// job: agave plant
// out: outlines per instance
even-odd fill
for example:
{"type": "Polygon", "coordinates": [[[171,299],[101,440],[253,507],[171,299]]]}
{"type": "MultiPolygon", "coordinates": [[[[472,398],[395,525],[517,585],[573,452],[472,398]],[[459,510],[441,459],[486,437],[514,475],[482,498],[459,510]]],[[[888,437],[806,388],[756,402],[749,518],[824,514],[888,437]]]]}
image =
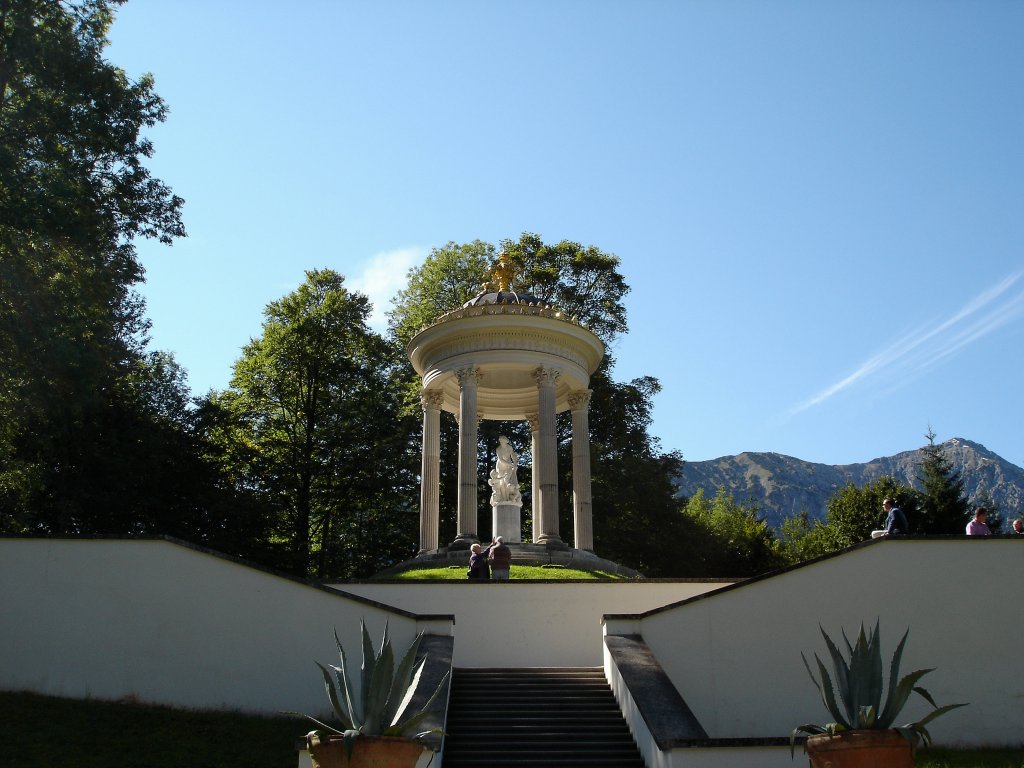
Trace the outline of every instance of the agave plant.
{"type": "Polygon", "coordinates": [[[878,730],[895,729],[913,745],[920,739],[927,745],[932,742],[926,724],[946,713],[965,704],[954,704],[938,707],[926,689],[916,685],[918,680],[933,669],[917,670],[899,678],[900,661],[909,633],[907,629],[890,662],[888,688],[883,701],[883,668],[879,627],[877,620],[874,630],[866,633],[862,623],[855,645],[851,645],[844,630],[843,635],[848,661],[823,629],[819,626],[832,660],[835,683],[820,658],[815,654],[819,677],[815,676],[805,656],[801,653],[807,671],[822,697],[823,703],[834,721],[825,725],[803,724],[794,729],[791,735],[791,752],[798,734],[835,734],[850,730],[878,730]],[[934,709],[918,721],[899,726],[892,725],[911,695],[915,692],[929,702],[934,709]]]}
{"type": "MultiPolygon", "coordinates": [[[[344,649],[335,629],[335,639],[341,662],[341,666],[316,664],[322,672],[328,697],[341,728],[330,725],[308,715],[302,715],[330,733],[343,736],[346,752],[350,758],[356,739],[361,736],[401,736],[416,739],[441,731],[437,729],[415,732],[430,712],[431,707],[445,689],[450,672],[446,674],[426,704],[416,712],[406,711],[420,681],[426,659],[415,661],[423,633],[417,635],[397,666],[386,623],[379,653],[375,651],[364,621],[360,621],[362,648],[359,696],[354,695],[344,649]]],[[[322,733],[313,730],[310,735],[322,733]]]]}

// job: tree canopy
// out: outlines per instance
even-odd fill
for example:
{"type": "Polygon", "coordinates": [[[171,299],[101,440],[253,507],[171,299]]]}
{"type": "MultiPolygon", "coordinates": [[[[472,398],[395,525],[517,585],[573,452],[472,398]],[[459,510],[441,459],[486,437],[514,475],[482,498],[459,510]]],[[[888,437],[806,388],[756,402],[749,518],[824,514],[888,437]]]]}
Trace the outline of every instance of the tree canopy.
{"type": "Polygon", "coordinates": [[[219,431],[239,483],[256,490],[273,504],[276,535],[292,555],[284,563],[292,571],[327,578],[366,576],[411,552],[415,530],[413,499],[415,455],[410,444],[415,422],[401,416],[393,349],[365,324],[371,306],[364,295],[346,289],[342,275],[326,269],[306,272],[306,281],[296,290],[266,306],[262,335],[248,344],[235,365],[230,389],[214,396],[215,403],[230,413],[229,428],[219,431]]]}
{"type": "Polygon", "coordinates": [[[61,533],[147,530],[158,506],[151,501],[174,494],[157,472],[138,472],[137,462],[150,450],[170,461],[168,451],[186,450],[184,433],[164,417],[177,408],[182,373],[170,359],[147,354],[144,306],[132,287],[143,278],[132,241],[140,235],[168,242],[185,233],[180,217],[182,201],[143,166],[153,147],[140,132],[166,117],[166,108],[147,75],[134,82],[102,57],[116,2],[25,0],[0,3],[0,209],[5,213],[0,226],[0,424],[0,530],[61,533]]]}
{"type": "Polygon", "coordinates": [[[185,234],[181,216],[182,200],[145,168],[144,161],[154,149],[140,131],[165,119],[168,107],[155,93],[151,74],[132,82],[125,72],[103,58],[114,10],[124,0],[81,0],[77,3],[48,0],[23,0],[0,3],[0,206],[5,212],[5,235],[24,247],[46,241],[75,249],[116,273],[117,281],[129,285],[141,277],[132,242],[135,236],[155,237],[165,242],[185,234]]]}

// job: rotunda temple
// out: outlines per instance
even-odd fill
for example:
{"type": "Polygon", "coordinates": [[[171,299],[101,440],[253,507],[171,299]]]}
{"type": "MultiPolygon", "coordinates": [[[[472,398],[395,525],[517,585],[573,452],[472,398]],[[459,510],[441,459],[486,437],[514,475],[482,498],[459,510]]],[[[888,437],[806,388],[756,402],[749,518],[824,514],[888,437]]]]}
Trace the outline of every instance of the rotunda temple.
{"type": "Polygon", "coordinates": [[[515,268],[507,255],[502,253],[483,292],[460,307],[441,316],[413,336],[406,351],[422,382],[421,399],[423,418],[419,551],[416,560],[467,561],[466,551],[473,543],[499,535],[513,550],[513,561],[567,563],[582,557],[592,567],[634,573],[594,555],[588,414],[590,399],[589,379],[604,357],[604,343],[574,317],[514,288],[515,268]],[[515,450],[502,439],[505,455],[491,473],[493,528],[484,538],[477,529],[478,491],[477,445],[479,420],[528,421],[530,428],[532,541],[522,542],[522,503],[515,478],[515,450]],[[442,410],[453,414],[458,423],[458,485],[455,540],[444,544],[439,541],[440,423],[442,410]],[[571,411],[573,528],[570,538],[559,530],[559,511],[556,414],[571,411]]]}

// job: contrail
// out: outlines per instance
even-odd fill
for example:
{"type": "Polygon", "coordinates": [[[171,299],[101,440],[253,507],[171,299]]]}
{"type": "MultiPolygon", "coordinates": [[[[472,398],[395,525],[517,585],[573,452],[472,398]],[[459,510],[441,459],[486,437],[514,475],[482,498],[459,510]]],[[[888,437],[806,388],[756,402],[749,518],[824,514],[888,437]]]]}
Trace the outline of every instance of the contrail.
{"type": "Polygon", "coordinates": [[[854,372],[807,400],[790,409],[785,417],[789,418],[820,404],[856,384],[882,371],[891,370],[895,365],[910,378],[953,357],[966,347],[1018,317],[1024,310],[1024,293],[1019,293],[964,326],[965,321],[990,306],[1019,280],[1024,272],[1019,271],[1006,277],[970,301],[956,313],[935,327],[918,330],[898,340],[860,365],[854,372]]]}

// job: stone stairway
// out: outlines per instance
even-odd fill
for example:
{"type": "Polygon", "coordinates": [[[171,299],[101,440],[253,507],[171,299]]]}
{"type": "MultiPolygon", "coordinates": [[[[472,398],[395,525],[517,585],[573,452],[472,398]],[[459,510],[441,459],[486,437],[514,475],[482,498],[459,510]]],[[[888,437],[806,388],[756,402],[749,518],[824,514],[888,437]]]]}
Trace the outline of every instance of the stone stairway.
{"type": "Polygon", "coordinates": [[[443,759],[443,768],[519,768],[526,766],[569,768],[604,766],[619,768],[644,768],[644,763],[601,669],[597,668],[453,669],[443,759]]]}

